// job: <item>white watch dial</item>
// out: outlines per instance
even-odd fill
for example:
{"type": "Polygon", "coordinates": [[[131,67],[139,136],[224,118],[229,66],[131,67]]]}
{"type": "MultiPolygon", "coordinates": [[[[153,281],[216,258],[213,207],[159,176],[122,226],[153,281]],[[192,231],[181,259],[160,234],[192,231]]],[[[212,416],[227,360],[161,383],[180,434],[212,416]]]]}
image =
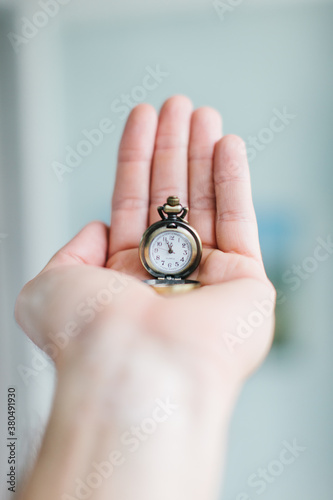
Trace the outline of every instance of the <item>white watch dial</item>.
{"type": "Polygon", "coordinates": [[[176,231],[166,231],[161,233],[152,240],[149,250],[149,256],[151,261],[158,271],[166,275],[171,274],[177,274],[187,267],[192,257],[192,248],[189,239],[184,235],[176,231]]]}

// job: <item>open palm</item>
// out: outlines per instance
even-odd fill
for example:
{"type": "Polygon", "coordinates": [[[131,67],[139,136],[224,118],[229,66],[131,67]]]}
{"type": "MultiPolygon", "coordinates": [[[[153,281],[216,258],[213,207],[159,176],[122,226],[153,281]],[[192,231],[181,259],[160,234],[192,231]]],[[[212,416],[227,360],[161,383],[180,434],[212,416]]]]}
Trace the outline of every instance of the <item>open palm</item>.
{"type": "Polygon", "coordinates": [[[221,116],[212,108],[201,108],[193,112],[191,103],[186,97],[176,96],[166,101],[158,117],[154,108],[145,104],[137,106],[130,114],[120,144],[116,179],[112,205],[112,217],[110,229],[100,222],[91,223],[55,255],[43,271],[23,289],[17,302],[16,317],[23,328],[39,346],[45,345],[45,331],[62,329],[78,303],[88,295],[98,294],[112,274],[123,273],[131,277],[130,284],[108,310],[112,313],[128,316],[145,330],[157,333],[161,336],[172,337],[176,344],[183,337],[200,352],[209,345],[211,354],[218,351],[227,365],[242,377],[248,374],[259,362],[267,351],[272,339],[274,293],[265,273],[261,257],[256,219],[252,201],[249,171],[244,142],[237,136],[222,136],[221,116]],[[156,209],[171,195],[177,195],[183,205],[189,207],[189,223],[199,232],[203,245],[203,257],[200,265],[190,278],[201,281],[202,288],[186,294],[167,298],[159,296],[141,280],[149,278],[139,259],[138,247],[142,235],[148,226],[160,219],[156,209]],[[256,327],[247,325],[248,320],[253,322],[256,317],[256,327]],[[261,311],[270,309],[266,315],[261,311]]]}
{"type": "Polygon", "coordinates": [[[138,247],[141,236],[148,226],[160,219],[156,208],[163,204],[170,195],[178,195],[182,204],[189,206],[189,222],[198,231],[203,243],[203,261],[193,277],[198,279],[205,285],[224,282],[239,278],[249,278],[266,279],[261,259],[256,220],[251,198],[250,180],[244,142],[236,136],[222,137],[222,127],[220,115],[212,108],[201,108],[192,113],[192,103],[185,97],[177,96],[166,101],[158,118],[154,109],[147,105],[137,106],[129,117],[119,149],[117,177],[113,199],[108,267],[128,273],[140,279],[149,277],[141,265],[138,255],[138,247]]]}

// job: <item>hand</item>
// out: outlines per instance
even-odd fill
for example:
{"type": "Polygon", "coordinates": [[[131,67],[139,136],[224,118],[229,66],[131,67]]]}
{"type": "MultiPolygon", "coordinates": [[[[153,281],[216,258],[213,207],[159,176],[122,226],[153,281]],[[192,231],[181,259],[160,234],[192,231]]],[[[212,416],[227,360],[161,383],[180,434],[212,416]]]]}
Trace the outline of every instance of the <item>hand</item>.
{"type": "MultiPolygon", "coordinates": [[[[255,214],[252,202],[249,170],[243,141],[235,136],[222,136],[220,115],[212,108],[201,108],[192,113],[192,106],[188,98],[177,96],[165,102],[158,118],[151,105],[139,105],[130,114],[120,143],[117,173],[112,205],[111,229],[98,222],[89,224],[51,259],[43,271],[23,288],[17,302],[16,319],[34,342],[53,356],[59,371],[59,383],[54,412],[58,415],[78,414],[66,407],[82,407],[87,396],[81,386],[77,391],[77,379],[88,380],[85,372],[91,373],[91,361],[85,346],[100,353],[95,358],[96,371],[110,370],[115,378],[109,385],[111,389],[124,371],[131,374],[126,400],[127,412],[149,393],[161,391],[172,382],[185,414],[181,425],[180,451],[168,472],[174,480],[163,493],[168,498],[209,498],[208,489],[213,488],[220,445],[220,428],[225,428],[236,396],[242,381],[260,362],[268,351],[273,335],[275,292],[265,273],[261,257],[255,214]],[[162,297],[141,281],[149,277],[140,262],[138,254],[139,241],[145,229],[159,218],[156,208],[164,203],[168,195],[179,195],[182,205],[189,205],[189,223],[198,231],[203,243],[203,257],[199,267],[189,279],[198,279],[202,284],[201,288],[180,296],[162,297]],[[109,326],[111,330],[107,336],[95,334],[100,324],[109,326]],[[113,325],[117,320],[130,326],[131,334],[113,325]],[[193,446],[206,447],[199,456],[192,452],[193,446]],[[73,375],[78,364],[80,375],[73,375]],[[68,380],[73,380],[74,390],[68,380]]],[[[173,449],[173,436],[180,435],[178,426],[162,446],[159,440],[148,459],[138,462],[134,471],[153,467],[146,491],[139,479],[142,498],[162,498],[159,484],[165,484],[164,473],[154,457],[162,455],[166,457],[173,449]],[[154,487],[151,477],[157,478],[154,487]]],[[[122,497],[123,486],[114,484],[104,497],[122,497]]],[[[131,491],[126,498],[137,498],[136,480],[125,484],[131,491]]],[[[98,378],[98,387],[107,383],[104,375],[98,378]]],[[[63,431],[48,430],[51,435],[58,436],[63,431]]],[[[86,455],[86,465],[94,460],[91,455],[86,455]]]]}
{"type": "Polygon", "coordinates": [[[272,339],[273,326],[274,290],[266,276],[261,257],[255,213],[252,202],[249,171],[244,142],[236,136],[222,136],[221,119],[218,113],[210,108],[202,108],[192,112],[192,105],[186,97],[176,96],[165,102],[158,118],[154,109],[148,105],[138,105],[129,116],[120,145],[116,180],[112,204],[112,221],[110,230],[100,222],[91,223],[54,256],[42,272],[24,287],[17,301],[16,316],[22,327],[41,348],[49,342],[48,331],[59,332],[72,319],[75,306],[89,296],[95,297],[115,275],[115,270],[133,278],[107,309],[111,313],[116,304],[119,315],[123,310],[146,330],[153,328],[156,334],[164,334],[166,325],[177,324],[174,341],[185,335],[189,343],[198,337],[198,341],[220,355],[219,363],[223,371],[228,367],[234,371],[237,378],[243,378],[256,367],[267,351],[272,339]],[[183,205],[189,205],[189,222],[198,231],[203,243],[203,256],[200,266],[190,278],[201,280],[202,288],[186,295],[167,299],[159,297],[140,280],[150,277],[140,263],[138,252],[139,241],[147,226],[158,220],[157,206],[162,205],[170,194],[178,194],[183,205]],[[256,315],[258,302],[267,300],[272,304],[271,310],[256,327],[244,326],[244,339],[237,332],[241,321],[246,323],[252,312],[256,315]],[[168,307],[172,302],[172,317],[168,307]]]}

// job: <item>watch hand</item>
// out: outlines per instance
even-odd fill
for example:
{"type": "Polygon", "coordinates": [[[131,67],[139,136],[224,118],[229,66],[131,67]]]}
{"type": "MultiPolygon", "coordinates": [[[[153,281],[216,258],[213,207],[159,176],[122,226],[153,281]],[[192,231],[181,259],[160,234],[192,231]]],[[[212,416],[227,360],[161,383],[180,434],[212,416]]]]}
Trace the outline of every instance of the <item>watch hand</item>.
{"type": "Polygon", "coordinates": [[[172,243],[171,245],[168,241],[166,242],[168,246],[168,253],[173,253],[172,248],[172,243]]]}
{"type": "Polygon", "coordinates": [[[171,248],[171,252],[170,251],[170,249],[162,248],[159,249],[167,252],[169,253],[176,253],[173,251],[172,250],[171,248]]]}

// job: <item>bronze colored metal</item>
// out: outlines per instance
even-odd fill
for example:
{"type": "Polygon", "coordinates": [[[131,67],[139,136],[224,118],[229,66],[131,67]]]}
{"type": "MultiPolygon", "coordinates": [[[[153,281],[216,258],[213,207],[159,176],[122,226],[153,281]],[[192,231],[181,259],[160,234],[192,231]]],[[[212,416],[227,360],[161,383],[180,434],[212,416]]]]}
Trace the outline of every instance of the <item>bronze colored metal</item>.
{"type": "Polygon", "coordinates": [[[145,281],[154,288],[159,293],[165,295],[180,293],[191,290],[200,286],[198,281],[183,280],[188,276],[193,273],[200,263],[202,254],[202,244],[199,235],[189,224],[185,219],[188,212],[188,208],[182,206],[177,196],[169,196],[166,203],[162,206],[157,207],[158,212],[162,220],[151,225],[144,233],[141,240],[139,250],[139,254],[142,264],[149,273],[149,274],[158,279],[152,280],[145,281]],[[177,272],[164,273],[154,265],[150,257],[150,247],[154,239],[162,233],[166,233],[170,231],[177,232],[187,239],[191,248],[191,257],[185,268],[177,272]]]}
{"type": "Polygon", "coordinates": [[[180,281],[172,280],[162,280],[158,279],[156,280],[146,280],[145,282],[151,286],[159,294],[164,296],[168,296],[179,295],[195,289],[200,288],[200,282],[196,281],[186,280],[178,280],[180,281]]]}
{"type": "Polygon", "coordinates": [[[157,208],[159,214],[163,220],[168,219],[173,219],[178,216],[180,219],[184,219],[188,213],[188,207],[183,207],[180,203],[180,199],[176,196],[169,196],[167,201],[164,205],[157,208]]]}
{"type": "Polygon", "coordinates": [[[180,204],[180,201],[178,197],[176,196],[169,196],[167,199],[167,204],[171,206],[175,206],[180,204]]]}

